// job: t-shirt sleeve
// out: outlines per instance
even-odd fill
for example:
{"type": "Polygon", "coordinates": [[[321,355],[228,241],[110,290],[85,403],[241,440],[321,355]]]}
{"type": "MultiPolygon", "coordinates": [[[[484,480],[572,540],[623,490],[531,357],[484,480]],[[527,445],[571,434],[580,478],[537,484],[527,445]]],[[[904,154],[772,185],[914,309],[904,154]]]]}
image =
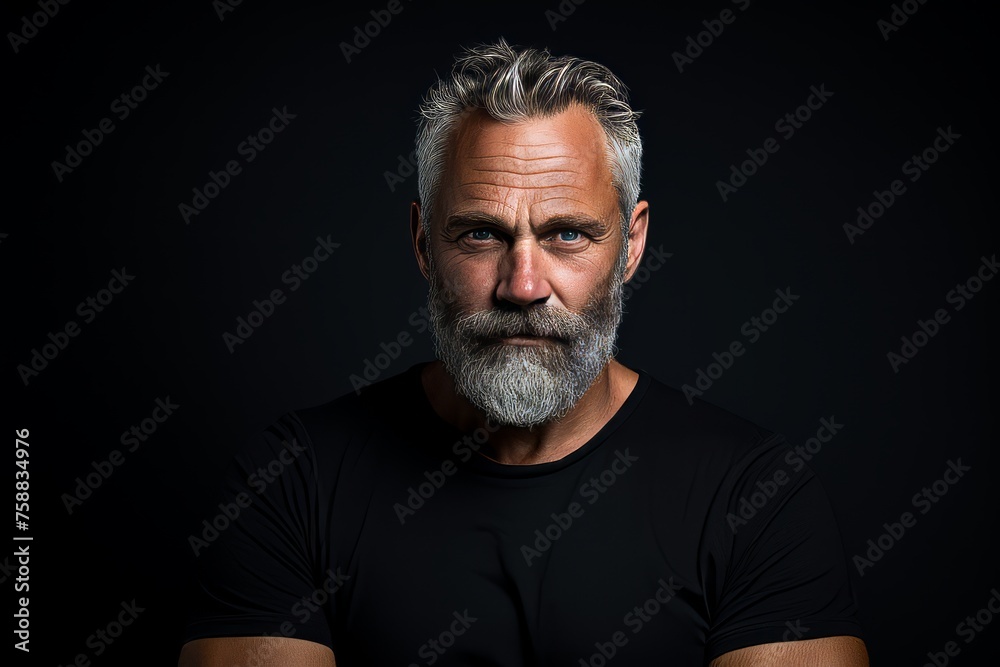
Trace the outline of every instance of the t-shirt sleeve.
{"type": "Polygon", "coordinates": [[[719,582],[707,639],[706,662],[732,650],[760,644],[843,635],[862,637],[853,587],[835,515],[819,479],[796,451],[791,450],[780,435],[770,434],[739,461],[723,484],[712,520],[718,532],[714,541],[719,582]]]}
{"type": "Polygon", "coordinates": [[[318,566],[316,531],[317,494],[315,453],[300,421],[291,413],[282,417],[239,450],[229,468],[220,501],[188,540],[197,557],[197,579],[183,641],[212,637],[243,636],[283,636],[314,641],[333,648],[326,613],[332,613],[333,599],[318,566]]]}

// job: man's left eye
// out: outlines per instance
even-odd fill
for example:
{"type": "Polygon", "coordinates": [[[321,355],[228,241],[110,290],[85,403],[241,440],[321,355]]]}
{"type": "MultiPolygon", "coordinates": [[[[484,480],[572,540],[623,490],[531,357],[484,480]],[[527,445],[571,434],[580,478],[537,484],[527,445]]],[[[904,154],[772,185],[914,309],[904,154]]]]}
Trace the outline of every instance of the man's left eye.
{"type": "Polygon", "coordinates": [[[558,233],[560,240],[570,242],[578,240],[581,236],[581,233],[577,230],[564,230],[558,233]]]}

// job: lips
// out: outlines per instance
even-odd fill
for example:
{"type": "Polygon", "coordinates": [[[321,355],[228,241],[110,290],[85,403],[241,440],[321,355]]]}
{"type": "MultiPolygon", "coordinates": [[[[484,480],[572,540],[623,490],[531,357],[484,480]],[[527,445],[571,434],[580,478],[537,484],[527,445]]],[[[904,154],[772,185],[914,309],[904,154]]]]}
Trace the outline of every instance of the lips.
{"type": "Polygon", "coordinates": [[[565,342],[562,338],[523,333],[515,333],[508,335],[502,336],[482,337],[481,339],[485,345],[513,345],[538,346],[548,344],[556,344],[565,342]]]}

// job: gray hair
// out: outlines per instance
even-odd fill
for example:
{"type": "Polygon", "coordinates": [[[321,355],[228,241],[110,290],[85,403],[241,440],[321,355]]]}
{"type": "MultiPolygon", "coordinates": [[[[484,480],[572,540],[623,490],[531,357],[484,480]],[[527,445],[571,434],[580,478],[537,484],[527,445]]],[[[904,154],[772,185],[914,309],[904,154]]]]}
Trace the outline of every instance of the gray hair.
{"type": "Polygon", "coordinates": [[[592,112],[605,132],[608,162],[618,196],[624,244],[628,244],[628,225],[632,210],[638,201],[640,188],[642,145],[636,121],[640,114],[629,107],[626,86],[604,65],[570,56],[554,57],[546,50],[512,47],[502,37],[497,43],[468,48],[456,58],[450,78],[437,81],[426,94],[419,108],[416,154],[418,169],[418,188],[425,228],[428,233],[432,209],[439,187],[448,140],[461,118],[471,110],[481,109],[497,121],[510,122],[559,113],[573,103],[579,103],[592,112]]]}

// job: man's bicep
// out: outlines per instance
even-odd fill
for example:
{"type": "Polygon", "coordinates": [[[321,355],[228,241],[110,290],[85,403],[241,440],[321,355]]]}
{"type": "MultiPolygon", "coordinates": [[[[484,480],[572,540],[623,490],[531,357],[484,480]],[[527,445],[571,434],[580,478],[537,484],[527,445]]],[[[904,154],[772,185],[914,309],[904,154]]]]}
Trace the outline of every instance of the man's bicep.
{"type": "Polygon", "coordinates": [[[295,665],[305,667],[336,667],[334,654],[329,647],[315,642],[299,639],[279,637],[221,637],[197,639],[184,644],[181,651],[178,667],[232,667],[236,665],[255,665],[259,667],[283,667],[287,665],[295,665]]]}
{"type": "Polygon", "coordinates": [[[859,638],[851,636],[837,636],[814,639],[773,643],[746,647],[728,652],[711,661],[709,667],[783,667],[790,665],[833,667],[869,667],[868,656],[864,642],[859,638]]]}

